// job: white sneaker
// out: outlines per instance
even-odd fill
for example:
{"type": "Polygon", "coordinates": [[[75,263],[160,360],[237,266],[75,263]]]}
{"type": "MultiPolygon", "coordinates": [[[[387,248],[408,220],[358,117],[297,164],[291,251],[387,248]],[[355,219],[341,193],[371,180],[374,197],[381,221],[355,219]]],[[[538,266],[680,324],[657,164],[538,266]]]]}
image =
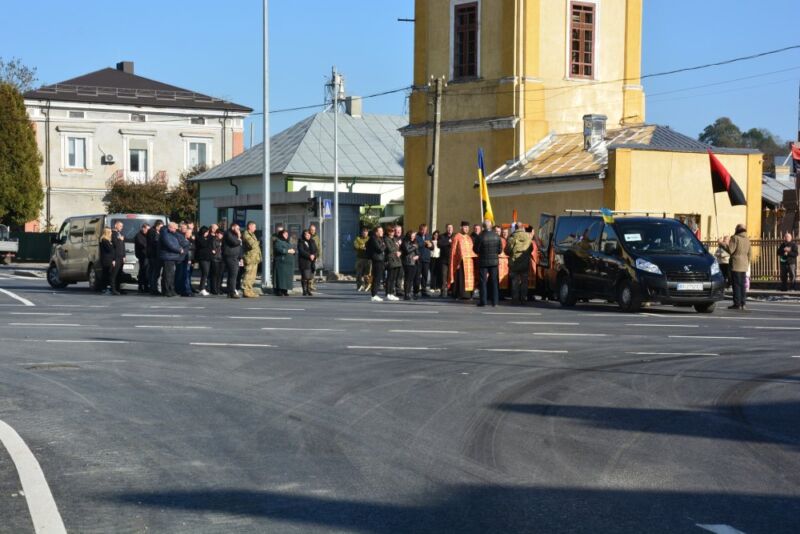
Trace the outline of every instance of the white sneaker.
{"type": "Polygon", "coordinates": [[[377,295],[371,297],[371,301],[376,302],[382,302],[383,300],[384,299],[377,295]]]}
{"type": "Polygon", "coordinates": [[[209,296],[210,294],[209,292],[204,289],[200,291],[200,295],[203,296],[209,296]]]}
{"type": "Polygon", "coordinates": [[[399,298],[394,295],[388,295],[386,298],[387,300],[392,301],[399,301],[399,298]]]}

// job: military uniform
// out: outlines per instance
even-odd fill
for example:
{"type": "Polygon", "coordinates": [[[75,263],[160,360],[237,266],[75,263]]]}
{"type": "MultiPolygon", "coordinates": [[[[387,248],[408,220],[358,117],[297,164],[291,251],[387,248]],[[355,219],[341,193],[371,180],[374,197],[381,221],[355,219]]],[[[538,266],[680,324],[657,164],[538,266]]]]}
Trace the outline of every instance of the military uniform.
{"type": "Polygon", "coordinates": [[[243,297],[255,298],[259,296],[253,288],[256,278],[258,266],[262,259],[261,248],[257,238],[253,233],[246,231],[243,235],[243,243],[245,251],[243,256],[244,264],[244,274],[242,282],[243,297]]]}
{"type": "Polygon", "coordinates": [[[362,290],[367,291],[370,286],[370,282],[371,260],[367,257],[366,248],[369,237],[363,237],[359,235],[354,241],[354,248],[356,252],[356,283],[358,292],[362,290]]]}
{"type": "MultiPolygon", "coordinates": [[[[316,246],[318,252],[315,261],[314,273],[316,273],[316,270],[322,269],[323,264],[322,251],[322,247],[320,238],[318,233],[311,236],[316,246]]],[[[313,275],[308,284],[310,291],[316,291],[316,281],[313,275]]]]}
{"type": "Polygon", "coordinates": [[[511,273],[512,281],[512,300],[516,303],[524,303],[527,297],[529,281],[529,274],[531,263],[531,255],[533,247],[532,235],[523,229],[517,229],[509,239],[506,248],[506,252],[509,257],[509,269],[511,273]]]}

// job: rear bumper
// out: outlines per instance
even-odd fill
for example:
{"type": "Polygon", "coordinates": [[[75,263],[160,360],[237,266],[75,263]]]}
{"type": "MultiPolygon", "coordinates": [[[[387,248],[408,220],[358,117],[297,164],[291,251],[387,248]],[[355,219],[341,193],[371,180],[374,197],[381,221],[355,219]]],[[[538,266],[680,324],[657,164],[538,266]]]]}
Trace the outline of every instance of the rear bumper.
{"type": "Polygon", "coordinates": [[[665,304],[691,304],[716,302],[724,299],[725,282],[721,275],[716,275],[709,280],[695,282],[702,285],[702,290],[678,290],[679,282],[667,280],[666,276],[640,275],[639,283],[641,290],[642,300],[646,302],[657,302],[665,304]]]}

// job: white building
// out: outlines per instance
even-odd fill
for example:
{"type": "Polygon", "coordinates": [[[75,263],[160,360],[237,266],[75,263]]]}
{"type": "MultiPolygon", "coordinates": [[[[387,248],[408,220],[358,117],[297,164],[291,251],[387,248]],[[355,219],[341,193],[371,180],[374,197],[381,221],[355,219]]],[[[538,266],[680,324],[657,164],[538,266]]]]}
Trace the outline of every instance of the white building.
{"type": "Polygon", "coordinates": [[[215,166],[243,152],[243,120],[252,110],[247,107],[183,89],[134,74],[134,64],[126,61],[117,64],[116,69],[107,68],[24,93],[26,108],[36,130],[36,137],[42,156],[41,176],[45,193],[45,204],[40,220],[42,226],[56,227],[69,215],[105,212],[104,200],[110,180],[166,180],[171,187],[177,183],[180,173],[196,165],[215,166]]]}

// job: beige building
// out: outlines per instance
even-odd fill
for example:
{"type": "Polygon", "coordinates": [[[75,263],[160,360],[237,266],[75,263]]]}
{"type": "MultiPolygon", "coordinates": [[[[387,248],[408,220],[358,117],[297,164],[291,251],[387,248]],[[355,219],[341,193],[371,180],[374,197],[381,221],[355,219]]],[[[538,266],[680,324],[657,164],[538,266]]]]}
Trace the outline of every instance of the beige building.
{"type": "Polygon", "coordinates": [[[437,225],[480,218],[478,192],[474,187],[478,149],[483,148],[490,192],[497,220],[510,221],[514,208],[524,220],[535,224],[541,212],[559,213],[566,209],[597,209],[603,206],[616,210],[647,211],[689,216],[698,223],[703,237],[731,231],[735,222],[746,222],[752,235],[759,235],[761,220],[761,154],[745,150],[715,150],[751,201],[747,207],[731,207],[724,194],[718,194],[716,218],[706,146],[665,127],[645,123],[645,97],[641,83],[642,0],[417,0],[415,13],[414,90],[411,99],[410,125],[403,129],[405,140],[405,220],[412,225],[429,219],[430,179],[426,171],[432,160],[433,104],[432,78],[444,78],[439,172],[440,180],[437,225]]]}
{"type": "Polygon", "coordinates": [[[104,200],[110,179],[135,181],[164,180],[171,186],[177,184],[180,173],[199,164],[212,167],[243,152],[243,121],[252,109],[136,75],[133,62],[119,62],[115,68],[106,68],[75,78],[26,92],[24,96],[29,118],[34,124],[42,159],[41,175],[46,200],[39,223],[41,228],[56,227],[69,215],[105,212],[104,200]]]}

